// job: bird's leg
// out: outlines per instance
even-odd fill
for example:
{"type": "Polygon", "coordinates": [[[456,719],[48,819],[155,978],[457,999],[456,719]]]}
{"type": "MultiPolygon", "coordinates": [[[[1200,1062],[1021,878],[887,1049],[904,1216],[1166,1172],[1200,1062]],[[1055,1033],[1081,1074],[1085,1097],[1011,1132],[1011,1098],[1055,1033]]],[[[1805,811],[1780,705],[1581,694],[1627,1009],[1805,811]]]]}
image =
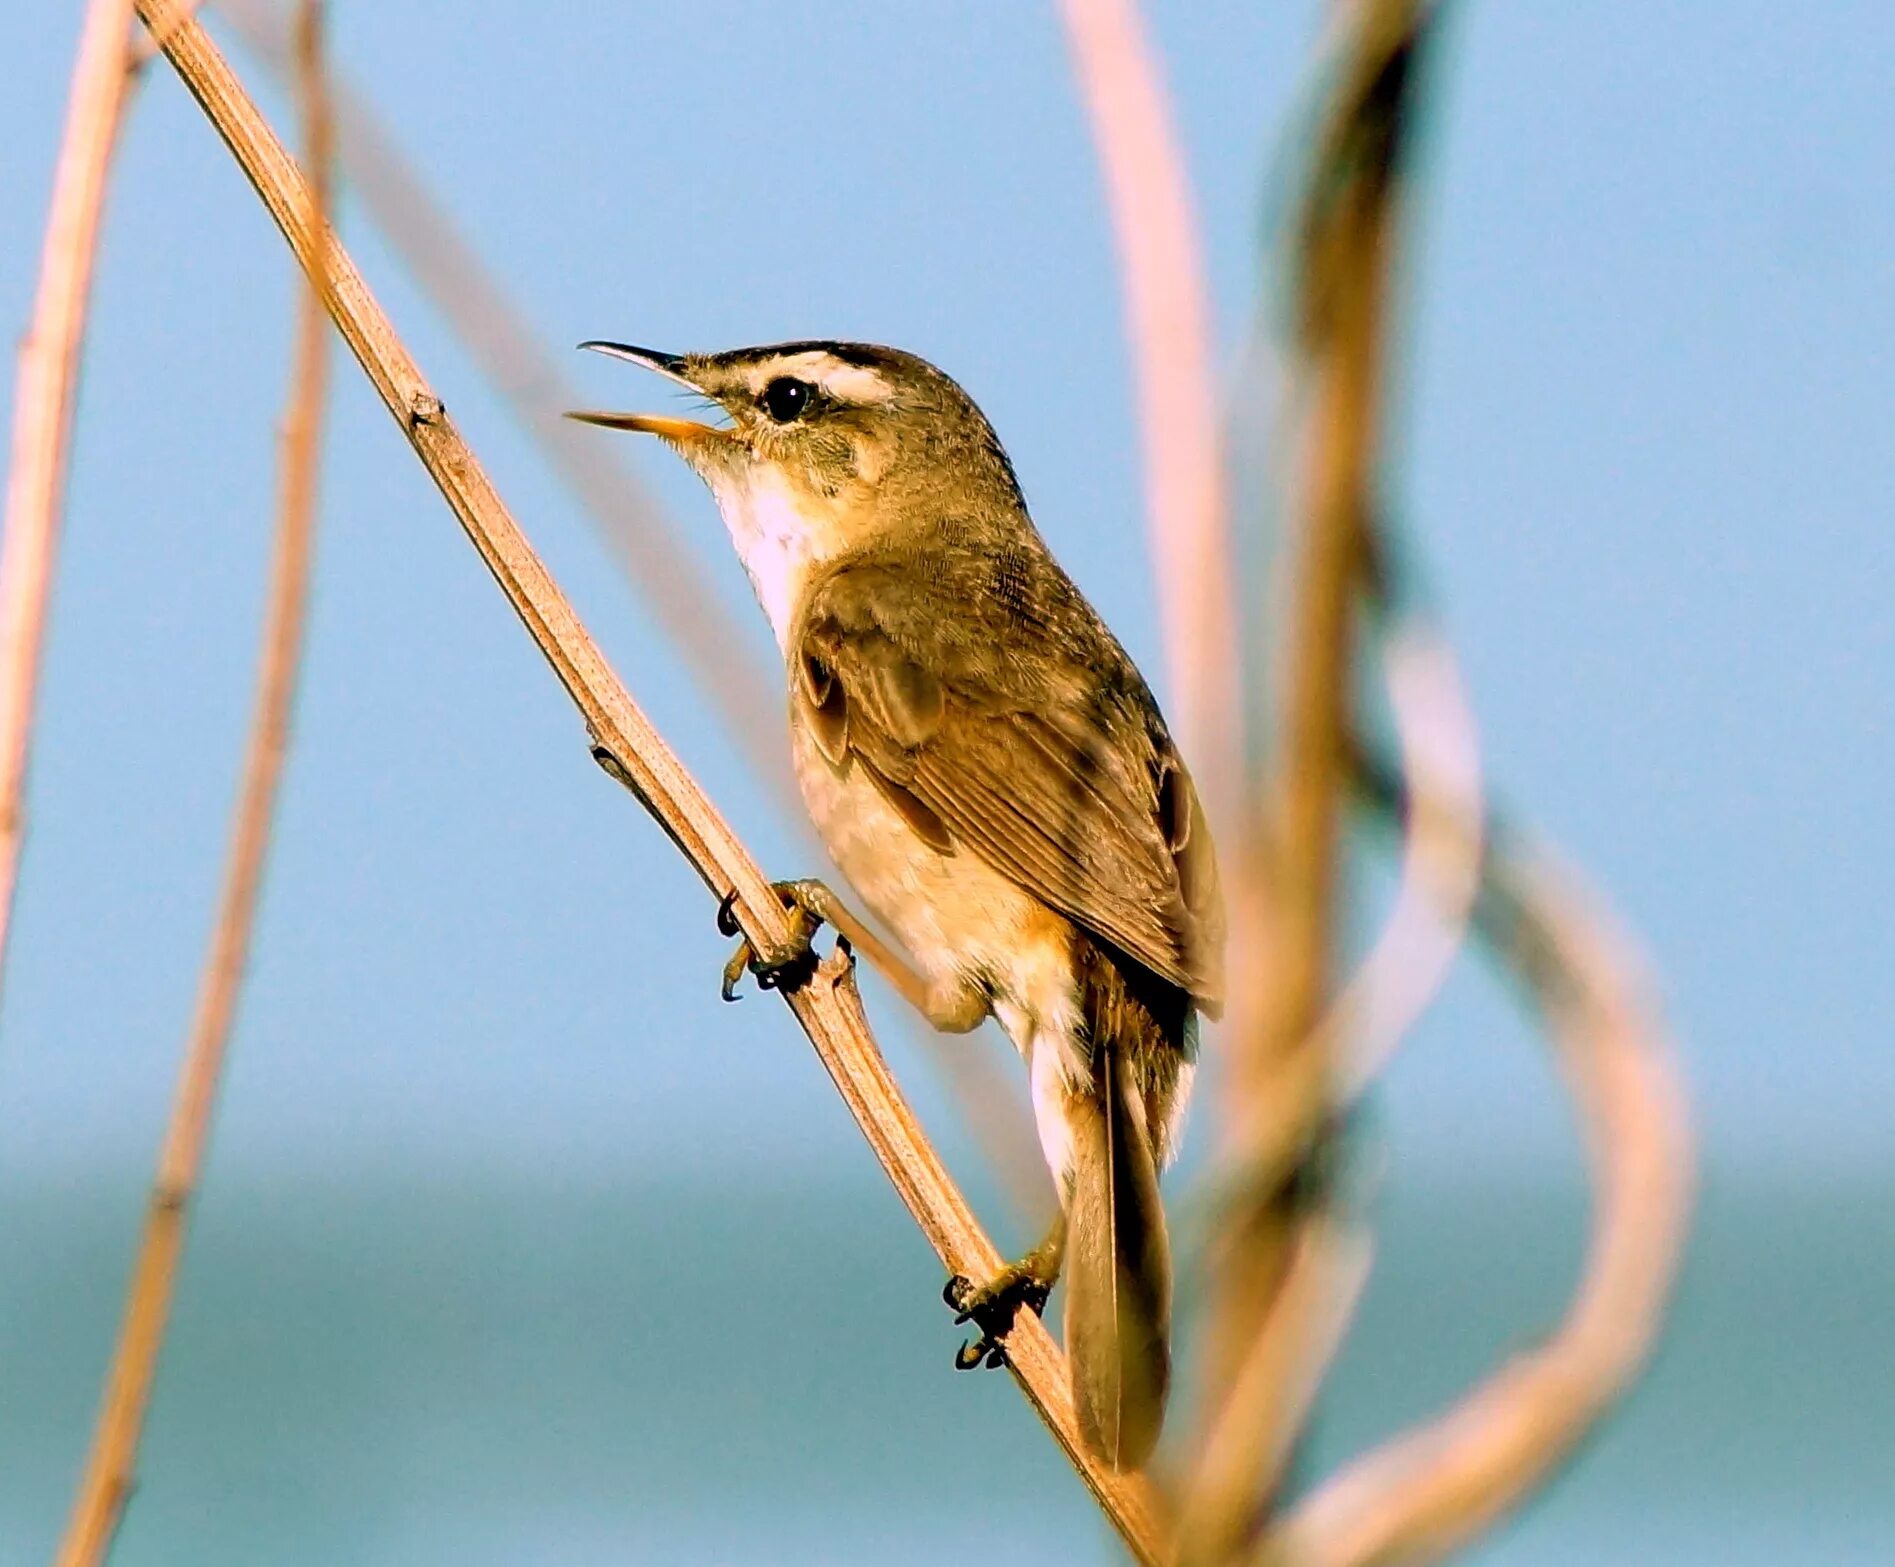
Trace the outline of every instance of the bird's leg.
{"type": "Polygon", "coordinates": [[[952,1276],[943,1291],[944,1301],[957,1312],[956,1323],[974,1322],[980,1331],[980,1339],[962,1345],[955,1358],[956,1369],[973,1370],[983,1363],[994,1369],[1006,1363],[1002,1340],[1011,1329],[1021,1306],[1041,1316],[1060,1273],[1066,1236],[1066,1220],[1062,1209],[1040,1244],[1020,1259],[1007,1265],[980,1287],[961,1274],[952,1276]]]}
{"type": "MultiPolygon", "coordinates": [[[[829,924],[847,950],[865,959],[905,999],[938,1030],[957,1034],[973,1030],[988,1013],[986,994],[972,987],[930,985],[901,955],[860,920],[825,883],[812,877],[774,883],[774,889],[799,919],[799,951],[796,957],[807,953],[809,941],[821,924],[829,924]]],[[[747,941],[741,943],[724,970],[724,999],[735,999],[735,987],[747,967],[758,973],[760,985],[768,989],[783,982],[758,962],[747,941]]],[[[726,902],[719,915],[719,929],[728,935],[739,935],[726,902]]]]}

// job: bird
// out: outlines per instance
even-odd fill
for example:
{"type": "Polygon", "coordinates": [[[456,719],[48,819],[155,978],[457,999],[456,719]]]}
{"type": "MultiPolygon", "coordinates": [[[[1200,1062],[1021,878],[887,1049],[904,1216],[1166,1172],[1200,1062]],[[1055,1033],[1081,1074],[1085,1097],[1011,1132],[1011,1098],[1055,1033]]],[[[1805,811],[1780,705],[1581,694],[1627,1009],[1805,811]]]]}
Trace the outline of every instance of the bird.
{"type": "MultiPolygon", "coordinates": [[[[958,382],[917,354],[873,344],[816,339],[685,355],[595,339],[579,346],[632,362],[691,391],[716,423],[662,414],[574,410],[574,420],[657,436],[707,484],[783,656],[792,767],[817,835],[850,889],[899,946],[885,942],[822,880],[776,884],[804,934],[826,922],[942,1032],[967,1033],[992,1015],[1025,1062],[1039,1141],[1061,1203],[1045,1241],[987,1281],[949,1280],[946,1298],[983,1333],[956,1364],[1003,1364],[1004,1338],[1022,1308],[1041,1313],[1063,1273],[1065,1340],[1079,1431],[1089,1449],[1116,1470],[1143,1468],[1161,1432],[1170,1381],[1171,1260],[1158,1176],[1177,1151],[1196,1067],[1200,1016],[1216,1018],[1222,1003],[1225,920],[1214,845],[1193,780],[1145,679],[1044,542],[1029,514],[1013,465],[988,419],[958,382]]],[[[786,976],[741,945],[724,978],[727,999],[747,963],[768,983],[786,976]]]]}

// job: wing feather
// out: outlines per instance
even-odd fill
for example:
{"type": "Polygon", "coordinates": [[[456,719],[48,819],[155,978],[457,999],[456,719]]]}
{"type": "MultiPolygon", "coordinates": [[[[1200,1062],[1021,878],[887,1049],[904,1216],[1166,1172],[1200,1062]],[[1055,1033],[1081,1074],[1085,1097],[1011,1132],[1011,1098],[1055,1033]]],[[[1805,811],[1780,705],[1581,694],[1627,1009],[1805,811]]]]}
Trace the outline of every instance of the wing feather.
{"type": "Polygon", "coordinates": [[[1222,911],[1214,861],[1187,773],[1145,683],[1044,550],[1004,564],[1013,601],[1023,569],[1033,575],[1032,613],[989,595],[983,616],[967,614],[968,597],[981,592],[977,556],[959,552],[934,571],[857,559],[834,570],[808,592],[796,629],[797,698],[823,752],[834,765],[862,765],[920,835],[943,853],[965,849],[1216,1012],[1221,999],[1222,911]]]}

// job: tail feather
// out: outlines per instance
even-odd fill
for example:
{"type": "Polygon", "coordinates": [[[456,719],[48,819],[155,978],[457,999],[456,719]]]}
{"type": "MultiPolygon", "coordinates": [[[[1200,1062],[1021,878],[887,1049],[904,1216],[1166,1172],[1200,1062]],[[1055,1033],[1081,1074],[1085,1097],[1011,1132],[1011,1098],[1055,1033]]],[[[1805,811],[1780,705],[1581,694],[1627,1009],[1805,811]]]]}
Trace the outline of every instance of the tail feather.
{"type": "Polygon", "coordinates": [[[1168,1239],[1151,1136],[1127,1051],[1116,1043],[1098,1041],[1093,1051],[1093,1092],[1069,1106],[1073,1161],[1067,1217],[1065,1337],[1081,1434],[1088,1444],[1117,1469],[1141,1468],[1156,1444],[1162,1426],[1170,1376],[1169,1332],[1171,1279],[1168,1239]]]}

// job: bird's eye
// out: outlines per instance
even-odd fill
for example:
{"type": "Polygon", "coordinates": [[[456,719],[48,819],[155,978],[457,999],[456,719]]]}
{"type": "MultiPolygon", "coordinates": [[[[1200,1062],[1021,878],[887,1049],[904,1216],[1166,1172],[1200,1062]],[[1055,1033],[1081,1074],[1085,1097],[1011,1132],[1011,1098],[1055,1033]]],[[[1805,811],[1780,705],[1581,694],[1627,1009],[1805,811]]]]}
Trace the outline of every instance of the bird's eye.
{"type": "Polygon", "coordinates": [[[759,405],[772,421],[782,424],[792,422],[805,412],[810,402],[813,388],[807,382],[789,377],[780,377],[771,381],[760,394],[759,405]]]}

